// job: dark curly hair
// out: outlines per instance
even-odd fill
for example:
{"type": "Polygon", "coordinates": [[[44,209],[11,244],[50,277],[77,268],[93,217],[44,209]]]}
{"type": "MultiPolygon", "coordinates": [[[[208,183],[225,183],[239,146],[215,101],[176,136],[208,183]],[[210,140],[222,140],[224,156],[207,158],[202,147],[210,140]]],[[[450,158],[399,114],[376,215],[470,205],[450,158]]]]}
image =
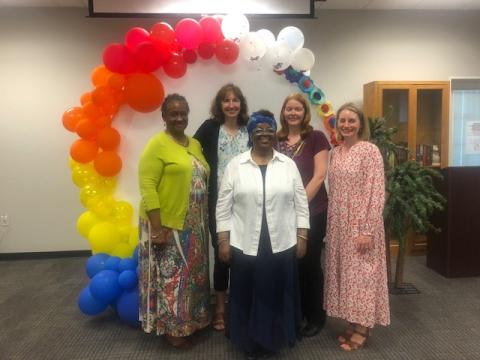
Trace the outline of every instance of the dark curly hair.
{"type": "Polygon", "coordinates": [[[175,101],[183,102],[186,104],[188,113],[190,111],[188,103],[185,97],[176,93],[172,93],[174,94],[170,94],[165,97],[161,106],[161,110],[162,116],[166,113],[167,107],[170,102],[175,101]]]}
{"type": "Polygon", "coordinates": [[[212,102],[210,109],[210,113],[213,119],[223,124],[225,121],[225,117],[222,108],[222,103],[226,96],[229,91],[233,92],[240,101],[241,106],[239,115],[237,121],[239,126],[243,126],[247,124],[249,118],[248,113],[248,107],[247,102],[240,88],[232,83],[228,83],[220,88],[212,102]]]}

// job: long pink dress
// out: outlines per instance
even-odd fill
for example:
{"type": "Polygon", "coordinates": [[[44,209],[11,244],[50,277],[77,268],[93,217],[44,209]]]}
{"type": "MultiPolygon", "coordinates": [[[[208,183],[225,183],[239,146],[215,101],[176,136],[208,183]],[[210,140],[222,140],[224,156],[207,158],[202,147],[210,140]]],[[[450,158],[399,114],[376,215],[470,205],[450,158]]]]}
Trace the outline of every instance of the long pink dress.
{"type": "Polygon", "coordinates": [[[325,289],[324,306],[329,316],[336,317],[371,328],[376,324],[385,325],[390,324],[390,317],[387,278],[384,228],[382,215],[384,204],[384,174],[382,157],[376,145],[362,140],[348,150],[343,146],[336,147],[332,152],[328,175],[329,185],[329,198],[325,261],[325,289]],[[373,248],[362,254],[357,251],[356,238],[360,235],[373,235],[373,248]]]}

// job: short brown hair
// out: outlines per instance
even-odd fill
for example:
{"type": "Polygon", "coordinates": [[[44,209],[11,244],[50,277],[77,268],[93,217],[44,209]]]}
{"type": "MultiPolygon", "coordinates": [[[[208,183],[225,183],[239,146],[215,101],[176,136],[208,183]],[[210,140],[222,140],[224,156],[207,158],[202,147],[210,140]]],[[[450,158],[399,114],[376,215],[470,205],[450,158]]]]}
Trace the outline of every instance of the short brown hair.
{"type": "Polygon", "coordinates": [[[241,106],[239,115],[237,121],[239,126],[243,126],[247,124],[249,118],[248,113],[248,107],[247,102],[240,88],[232,83],[228,83],[220,88],[212,102],[210,110],[211,115],[213,119],[223,124],[225,121],[225,116],[222,109],[222,103],[226,96],[229,91],[233,92],[240,101],[241,106]]]}
{"type": "Polygon", "coordinates": [[[305,113],[302,121],[301,128],[301,138],[304,139],[313,131],[313,127],[310,125],[311,119],[311,113],[309,104],[302,94],[298,93],[292,93],[286,97],[284,101],[281,109],[280,118],[281,129],[277,134],[278,140],[283,141],[287,139],[289,132],[288,128],[288,124],[285,118],[284,113],[288,101],[293,100],[297,101],[302,104],[305,113]]]}
{"type": "Polygon", "coordinates": [[[343,104],[337,111],[336,114],[335,128],[336,134],[336,138],[339,140],[343,140],[343,135],[342,137],[338,129],[338,122],[339,116],[342,111],[346,110],[350,111],[354,113],[358,116],[360,123],[360,127],[358,135],[361,140],[368,140],[370,135],[370,131],[368,121],[366,121],[362,110],[358,106],[351,102],[343,104]]]}

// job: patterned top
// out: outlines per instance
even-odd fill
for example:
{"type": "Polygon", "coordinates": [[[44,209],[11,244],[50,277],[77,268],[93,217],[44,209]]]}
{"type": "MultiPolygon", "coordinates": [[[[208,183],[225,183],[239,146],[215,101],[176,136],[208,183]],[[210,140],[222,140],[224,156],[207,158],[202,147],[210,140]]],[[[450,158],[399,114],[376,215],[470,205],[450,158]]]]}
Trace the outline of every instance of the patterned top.
{"type": "Polygon", "coordinates": [[[235,135],[230,135],[225,129],[224,125],[221,125],[219,130],[218,147],[217,151],[218,153],[218,160],[217,181],[220,185],[226,167],[229,161],[235,156],[248,150],[248,135],[247,128],[244,126],[240,127],[235,135]]]}

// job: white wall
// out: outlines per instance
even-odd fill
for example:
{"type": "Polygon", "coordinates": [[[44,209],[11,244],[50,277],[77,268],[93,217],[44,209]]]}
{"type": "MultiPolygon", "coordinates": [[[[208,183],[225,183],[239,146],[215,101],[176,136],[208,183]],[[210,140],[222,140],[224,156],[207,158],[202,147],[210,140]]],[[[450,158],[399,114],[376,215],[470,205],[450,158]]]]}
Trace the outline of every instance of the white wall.
{"type": "MultiPolygon", "coordinates": [[[[60,123],[61,115],[67,108],[77,105],[80,94],[90,89],[89,73],[101,60],[101,51],[107,43],[121,41],[126,31],[133,26],[149,27],[156,21],[143,19],[88,19],[85,9],[13,9],[1,8],[0,16],[0,214],[9,214],[10,225],[5,233],[0,233],[0,253],[89,249],[87,243],[75,231],[75,220],[83,210],[78,200],[78,192],[71,182],[67,162],[69,145],[76,138],[64,130],[60,123]]],[[[362,84],[375,80],[446,80],[451,77],[480,76],[480,45],[478,39],[480,31],[480,12],[329,11],[318,14],[318,19],[307,20],[289,19],[261,21],[251,21],[251,29],[268,28],[276,33],[284,26],[293,25],[302,29],[306,39],[305,47],[312,49],[316,55],[316,64],[311,75],[335,106],[350,100],[362,102],[362,84]]],[[[181,81],[164,81],[168,92],[177,91],[187,94],[192,110],[188,132],[192,133],[207,114],[209,101],[219,86],[229,80],[239,83],[247,95],[251,111],[266,106],[277,113],[284,95],[296,90],[287,81],[272,73],[247,68],[240,62],[232,68],[225,68],[213,62],[195,64],[181,81]]],[[[130,197],[136,196],[135,173],[136,153],[150,133],[162,128],[158,114],[145,116],[124,109],[115,123],[125,134],[121,150],[127,159],[118,194],[130,197]],[[145,133],[138,128],[147,128],[145,133]]]]}

